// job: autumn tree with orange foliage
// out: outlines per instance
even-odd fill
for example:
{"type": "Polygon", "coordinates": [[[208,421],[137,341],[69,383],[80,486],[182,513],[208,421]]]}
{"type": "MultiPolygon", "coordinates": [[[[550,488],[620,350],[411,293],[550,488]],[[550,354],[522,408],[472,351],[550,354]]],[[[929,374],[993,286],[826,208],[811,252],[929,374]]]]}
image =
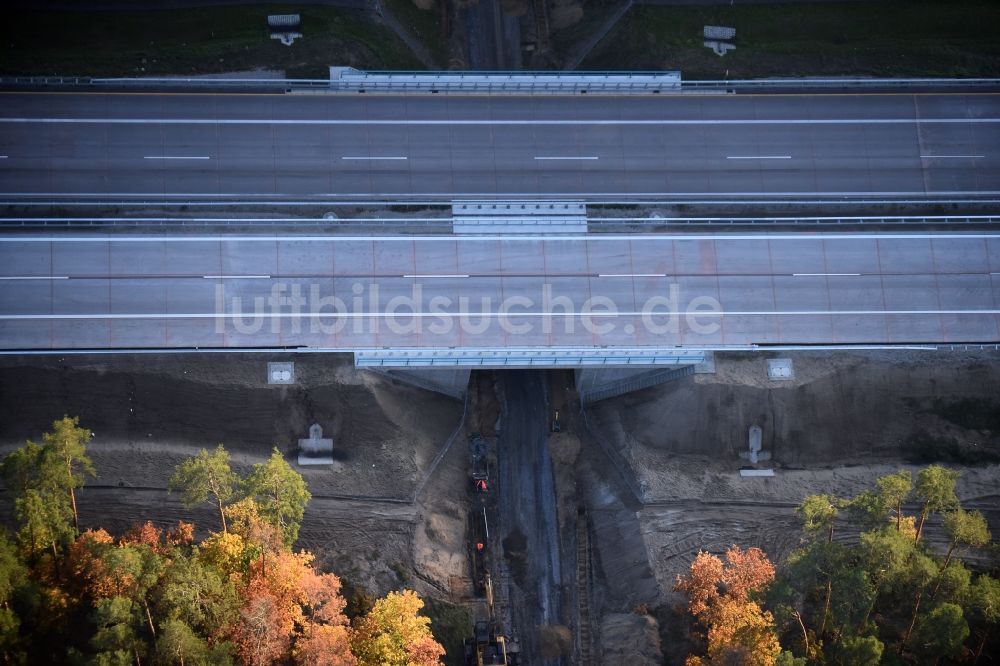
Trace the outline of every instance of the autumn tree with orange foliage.
{"type": "Polygon", "coordinates": [[[350,634],[347,617],[344,613],[346,602],[341,592],[341,580],[334,574],[319,574],[310,568],[301,581],[305,600],[303,607],[304,620],[302,633],[296,642],[294,653],[296,663],[302,666],[355,666],[357,661],[350,650],[350,634]]]}
{"type": "Polygon", "coordinates": [[[224,508],[230,531],[212,534],[204,543],[200,553],[203,560],[224,572],[235,585],[238,598],[242,600],[237,618],[229,634],[237,654],[243,663],[255,665],[272,663],[293,654],[299,663],[334,663],[353,664],[347,618],[343,613],[346,603],[340,593],[341,581],[333,574],[317,572],[312,566],[313,556],[306,551],[292,552],[285,544],[284,533],[262,516],[256,501],[246,498],[224,508]]]}
{"type": "MultiPolygon", "coordinates": [[[[225,661],[229,654],[247,666],[263,666],[288,661],[290,656],[298,665],[356,666],[358,662],[351,650],[354,633],[344,612],[346,602],[341,593],[341,581],[336,575],[315,570],[312,553],[292,551],[284,545],[283,533],[261,517],[252,500],[244,500],[226,508],[231,530],[209,536],[203,549],[192,550],[193,525],[181,522],[176,528],[164,531],[149,522],[134,526],[117,540],[104,530],[87,530],[67,547],[66,563],[74,581],[73,594],[91,606],[100,628],[95,646],[106,661],[127,658],[140,664],[153,652],[160,659],[198,661],[210,658],[225,661]]],[[[423,666],[437,663],[443,651],[428,633],[429,619],[415,615],[423,604],[413,592],[382,599],[378,621],[362,623],[371,630],[364,635],[397,642],[407,658],[406,665],[423,666]]]]}
{"type": "Polygon", "coordinates": [[[309,624],[305,629],[301,638],[297,641],[294,656],[296,664],[303,666],[356,666],[357,661],[350,649],[350,632],[347,626],[338,626],[319,624],[309,624]]]}
{"type": "Polygon", "coordinates": [[[725,554],[725,564],[718,556],[699,551],[686,576],[678,576],[675,590],[682,592],[688,598],[688,610],[706,630],[706,657],[692,656],[687,659],[689,666],[738,663],[748,666],[774,666],[781,650],[771,613],[762,609],[752,597],[766,588],[775,577],[775,568],[760,549],[750,548],[745,551],[734,545],[725,554]]]}
{"type": "MultiPolygon", "coordinates": [[[[215,492],[222,530],[196,544],[194,525],[182,521],[166,531],[149,521],[136,524],[117,539],[102,528],[74,534],[70,507],[84,470],[74,449],[60,458],[31,443],[4,458],[3,471],[23,511],[14,512],[22,525],[17,548],[0,529],[0,663],[61,663],[189,665],[196,664],[266,666],[295,663],[301,666],[349,666],[368,665],[430,666],[439,664],[444,651],[429,632],[430,619],[417,614],[424,604],[414,592],[391,593],[350,626],[339,577],[316,569],[312,553],[291,549],[309,495],[304,481],[275,451],[266,464],[257,465],[239,497],[215,492]],[[58,511],[34,511],[38,502],[52,504],[58,511]],[[19,606],[14,593],[32,602],[19,606]]],[[[76,426],[75,420],[64,419],[67,428],[76,426]]]]}

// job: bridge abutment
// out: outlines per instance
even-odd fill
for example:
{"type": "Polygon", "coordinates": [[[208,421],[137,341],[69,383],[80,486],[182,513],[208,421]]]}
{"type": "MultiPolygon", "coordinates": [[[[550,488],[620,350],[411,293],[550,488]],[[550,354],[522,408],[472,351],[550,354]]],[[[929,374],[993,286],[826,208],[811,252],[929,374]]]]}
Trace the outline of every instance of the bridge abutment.
{"type": "Polygon", "coordinates": [[[368,370],[377,374],[421,388],[443,394],[460,400],[465,398],[472,368],[465,367],[429,369],[415,368],[370,368],[368,370]]]}
{"type": "Polygon", "coordinates": [[[703,360],[697,363],[660,367],[640,367],[577,368],[575,372],[576,387],[582,403],[587,404],[661,384],[695,374],[715,373],[714,353],[706,350],[703,360]]]}

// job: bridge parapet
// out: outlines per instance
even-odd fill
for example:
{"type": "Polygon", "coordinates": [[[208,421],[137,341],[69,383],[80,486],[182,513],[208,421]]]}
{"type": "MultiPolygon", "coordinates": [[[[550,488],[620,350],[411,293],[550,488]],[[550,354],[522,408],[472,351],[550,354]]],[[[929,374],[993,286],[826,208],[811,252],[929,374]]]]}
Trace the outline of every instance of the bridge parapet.
{"type": "Polygon", "coordinates": [[[587,219],[586,204],[582,202],[548,201],[493,202],[485,201],[455,201],[452,207],[453,232],[457,234],[483,234],[528,233],[534,234],[575,233],[587,233],[587,219]]]}
{"type": "Polygon", "coordinates": [[[676,348],[600,348],[541,347],[531,348],[486,349],[482,348],[426,349],[367,349],[355,351],[355,366],[361,368],[453,368],[457,367],[506,369],[521,368],[581,368],[586,367],[601,368],[630,367],[649,368],[695,364],[705,361],[705,351],[676,348]]]}
{"type": "Polygon", "coordinates": [[[681,73],[677,71],[646,72],[397,72],[363,71],[350,67],[330,67],[330,88],[339,92],[380,93],[444,93],[615,94],[652,94],[681,92],[681,73]]]}

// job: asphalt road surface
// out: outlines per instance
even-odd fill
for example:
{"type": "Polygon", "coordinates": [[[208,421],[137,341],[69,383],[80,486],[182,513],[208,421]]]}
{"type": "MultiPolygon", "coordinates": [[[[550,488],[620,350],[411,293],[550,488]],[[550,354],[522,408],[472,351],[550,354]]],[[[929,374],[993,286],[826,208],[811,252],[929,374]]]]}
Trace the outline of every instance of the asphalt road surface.
{"type": "Polygon", "coordinates": [[[135,195],[156,198],[233,197],[426,198],[485,197],[665,198],[816,197],[978,198],[1000,195],[1000,94],[957,94],[566,96],[384,96],[172,94],[10,94],[0,96],[0,202],[32,197],[135,195]]]}
{"type": "Polygon", "coordinates": [[[0,349],[258,347],[303,346],[321,349],[633,346],[706,348],[760,344],[887,344],[994,342],[1000,340],[1000,234],[827,234],[585,235],[558,237],[382,236],[99,236],[79,234],[0,237],[0,349]]]}

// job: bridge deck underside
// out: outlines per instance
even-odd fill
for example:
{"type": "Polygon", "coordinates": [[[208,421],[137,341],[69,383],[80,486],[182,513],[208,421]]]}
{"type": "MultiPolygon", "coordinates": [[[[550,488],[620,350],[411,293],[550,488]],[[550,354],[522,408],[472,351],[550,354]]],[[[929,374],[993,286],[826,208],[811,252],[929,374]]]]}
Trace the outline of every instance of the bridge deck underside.
{"type": "Polygon", "coordinates": [[[942,235],[790,234],[739,236],[598,235],[563,237],[360,237],[74,236],[0,237],[0,349],[256,347],[299,346],[347,350],[383,348],[708,347],[727,345],[966,343],[1000,341],[1000,234],[942,235]]]}

